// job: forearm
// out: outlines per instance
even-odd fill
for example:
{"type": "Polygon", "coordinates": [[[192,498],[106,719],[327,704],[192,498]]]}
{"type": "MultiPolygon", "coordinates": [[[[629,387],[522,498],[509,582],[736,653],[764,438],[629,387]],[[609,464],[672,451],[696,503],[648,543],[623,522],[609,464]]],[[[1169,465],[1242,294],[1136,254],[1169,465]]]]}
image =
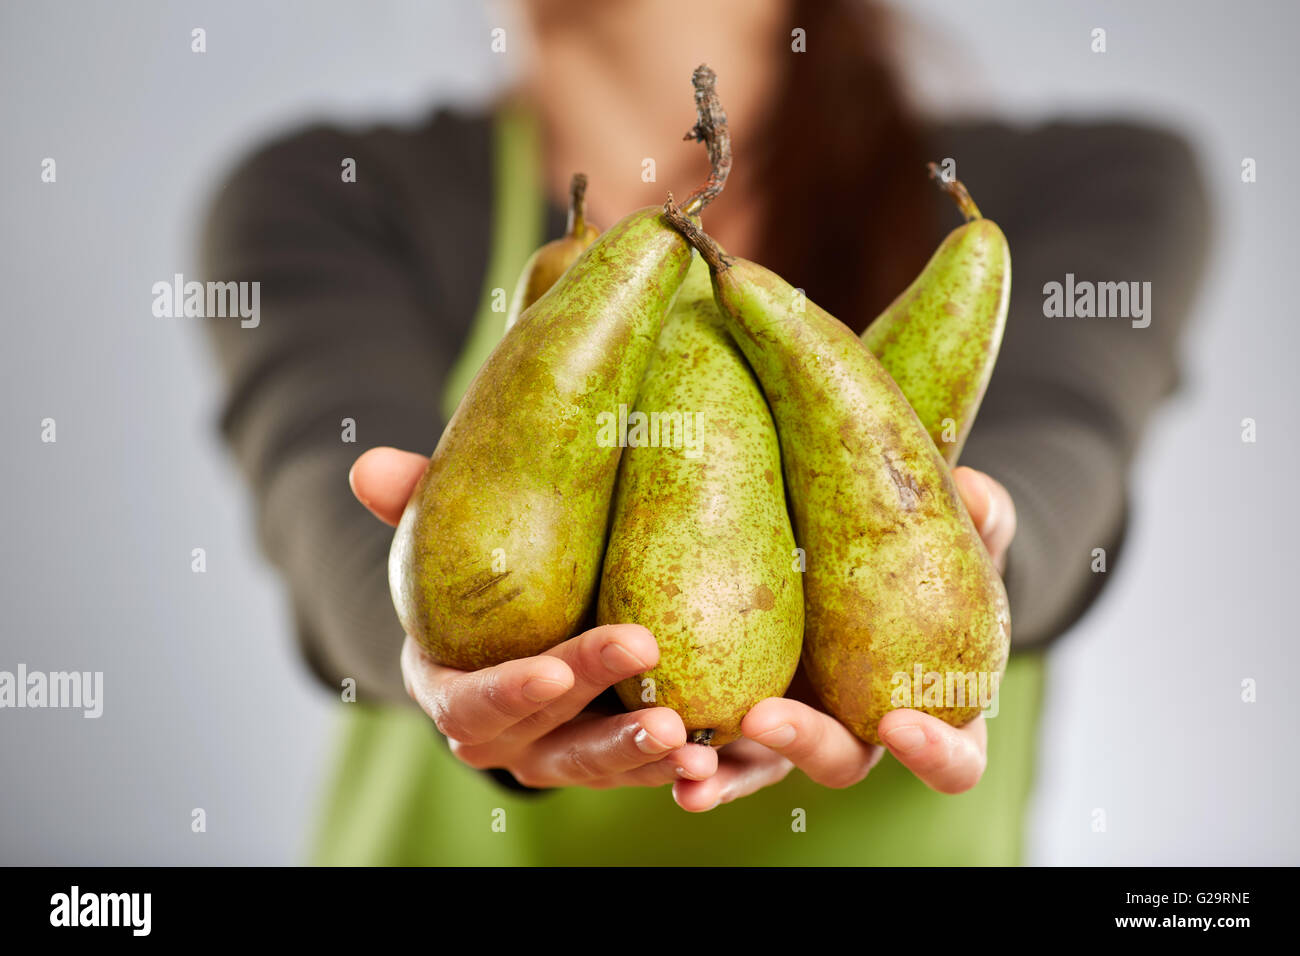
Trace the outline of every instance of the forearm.
{"type": "Polygon", "coordinates": [[[1016,506],[1017,532],[1008,554],[1005,578],[1011,609],[1013,648],[1041,647],[1068,628],[1082,613],[1105,580],[1104,573],[1094,570],[1094,549],[1104,549],[1108,568],[1123,533],[1126,511],[1124,472],[1113,445],[1091,424],[1067,419],[1057,419],[977,426],[963,454],[962,464],[984,471],[1006,486],[1016,506]]]}
{"type": "Polygon", "coordinates": [[[1114,573],[1129,511],[1127,488],[1132,461],[1159,407],[1179,385],[1179,345],[1206,260],[1209,219],[1204,187],[1189,147],[1175,135],[1123,125],[1090,128],[1061,125],[1039,136],[1029,132],[1016,170],[1003,169],[992,151],[965,165],[970,180],[994,187],[984,211],[1003,216],[1014,262],[1009,318],[998,364],[961,460],[1003,482],[1015,503],[1019,523],[1006,570],[1014,647],[1043,646],[1071,626],[1114,573]],[[1086,318],[1051,315],[1044,305],[1049,285],[1068,276],[1082,283],[1145,282],[1147,325],[1131,316],[1086,318]]]}
{"type": "Polygon", "coordinates": [[[203,232],[202,265],[207,278],[260,282],[261,317],[255,328],[216,319],[203,324],[226,383],[220,428],[251,490],[260,543],[290,589],[302,651],[316,673],[335,691],[346,677],[356,679],[359,700],[408,703],[398,668],[402,634],[388,591],[385,568],[392,531],[375,520],[351,494],[347,474],[361,450],[381,444],[430,453],[444,424],[437,406],[448,371],[464,340],[487,247],[486,224],[465,213],[487,204],[486,174],[475,159],[485,151],[482,136],[453,123],[446,135],[410,141],[409,150],[368,152],[367,143],[389,141],[393,134],[363,138],[315,127],[261,149],[238,167],[216,193],[203,232]],[[420,192],[396,205],[388,183],[410,177],[409,166],[421,169],[420,181],[457,183],[454,197],[439,191],[420,192]],[[360,156],[369,176],[345,183],[338,174],[341,156],[360,156]],[[435,213],[449,217],[456,228],[414,228],[412,223],[439,221],[435,213]]]}
{"type": "Polygon", "coordinates": [[[358,701],[409,705],[399,670],[399,655],[403,635],[389,596],[386,571],[391,529],[374,520],[348,492],[347,476],[357,446],[345,445],[299,452],[292,461],[282,465],[259,498],[259,518],[267,556],[274,562],[290,587],[303,653],[322,682],[338,690],[345,679],[355,679],[358,701]]]}

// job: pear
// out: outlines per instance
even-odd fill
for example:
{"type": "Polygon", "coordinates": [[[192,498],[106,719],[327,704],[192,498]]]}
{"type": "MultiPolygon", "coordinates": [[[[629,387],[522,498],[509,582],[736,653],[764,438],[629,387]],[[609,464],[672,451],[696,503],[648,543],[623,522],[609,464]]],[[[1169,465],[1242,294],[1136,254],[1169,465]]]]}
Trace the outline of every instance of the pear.
{"type": "Polygon", "coordinates": [[[1009,247],[1000,227],[982,216],[962,182],[942,179],[937,164],[929,163],[930,173],[953,198],[968,221],[945,238],[920,274],[863,333],[863,341],[894,379],[950,466],[955,464],[972,426],[996,362],[1004,330],[1010,294],[1011,270],[1009,247]]]}
{"type": "Polygon", "coordinates": [[[532,254],[526,263],[518,280],[505,325],[507,330],[515,324],[522,312],[539,299],[568,269],[573,263],[599,236],[599,230],[587,221],[585,215],[585,197],[588,177],[582,173],[575,173],[571,180],[568,218],[565,235],[546,243],[532,254]]]}
{"type": "Polygon", "coordinates": [[[1006,665],[1011,629],[1004,587],[962,503],[945,462],[896,384],[855,333],[769,270],[746,260],[724,258],[715,244],[669,202],[665,215],[689,238],[710,265],[715,297],[732,335],[759,380],[776,423],[797,540],[806,553],[803,666],[826,708],[866,742],[878,743],[878,722],[893,707],[914,707],[959,726],[974,718],[988,701],[1006,665]]]}
{"type": "MultiPolygon", "coordinates": [[[[521,314],[476,375],[449,421],[399,521],[389,555],[389,586],[402,628],[438,663],[470,671],[539,653],[572,636],[594,605],[621,447],[604,439],[608,417],[633,404],[664,320],[687,273],[694,253],[657,207],[631,212],[593,242],[547,292],[521,314]]],[[[694,216],[722,189],[729,160],[729,142],[712,72],[701,66],[694,75],[698,121],[692,132],[709,146],[711,176],[683,205],[694,216]]]]}
{"type": "Polygon", "coordinates": [[[398,616],[405,628],[439,664],[474,670],[543,651],[571,635],[594,595],[621,447],[601,440],[601,417],[633,402],[663,320],[688,269],[692,252],[679,235],[665,225],[657,208],[645,208],[622,219],[585,252],[558,283],[522,315],[485,363],[451,418],[401,518],[390,553],[389,575],[398,616]]]}
{"type": "Polygon", "coordinates": [[[693,742],[722,746],[739,737],[742,717],[761,699],[784,694],[798,666],[803,628],[802,582],[795,566],[795,544],[784,495],[777,435],[763,395],[746,362],[726,332],[714,300],[708,266],[697,256],[663,329],[629,421],[629,444],[620,464],[609,543],[604,562],[597,607],[598,623],[631,622],[646,626],[657,638],[661,656],[657,666],[616,686],[627,707],[668,706],[679,713],[693,742]]]}

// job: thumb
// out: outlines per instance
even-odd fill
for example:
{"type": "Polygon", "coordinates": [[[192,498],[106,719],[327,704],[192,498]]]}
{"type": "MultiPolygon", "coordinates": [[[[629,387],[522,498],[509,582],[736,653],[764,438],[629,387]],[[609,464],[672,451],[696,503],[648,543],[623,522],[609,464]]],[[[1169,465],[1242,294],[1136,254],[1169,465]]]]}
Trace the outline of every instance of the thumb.
{"type": "Polygon", "coordinates": [[[428,464],[429,459],[424,456],[387,447],[369,449],[357,459],[349,473],[349,485],[359,501],[381,520],[390,525],[396,526],[415,487],[428,464]]]}
{"type": "Polygon", "coordinates": [[[999,570],[1004,569],[1006,553],[1016,533],[1017,521],[1015,507],[1010,495],[1004,486],[986,474],[965,466],[953,469],[952,475],[965,505],[989,553],[999,570]]]}

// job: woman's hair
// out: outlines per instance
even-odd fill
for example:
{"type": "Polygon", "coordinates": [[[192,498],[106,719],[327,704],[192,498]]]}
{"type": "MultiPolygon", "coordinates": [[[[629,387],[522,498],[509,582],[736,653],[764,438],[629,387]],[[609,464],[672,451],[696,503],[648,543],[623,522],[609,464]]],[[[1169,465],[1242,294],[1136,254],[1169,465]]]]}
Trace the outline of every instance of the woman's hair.
{"type": "Polygon", "coordinates": [[[898,26],[887,10],[867,0],[791,0],[787,39],[795,28],[803,29],[808,52],[789,52],[785,76],[764,137],[766,153],[758,162],[766,192],[757,258],[852,328],[860,332],[921,270],[933,249],[937,228],[920,127],[907,106],[888,51],[898,26]]]}

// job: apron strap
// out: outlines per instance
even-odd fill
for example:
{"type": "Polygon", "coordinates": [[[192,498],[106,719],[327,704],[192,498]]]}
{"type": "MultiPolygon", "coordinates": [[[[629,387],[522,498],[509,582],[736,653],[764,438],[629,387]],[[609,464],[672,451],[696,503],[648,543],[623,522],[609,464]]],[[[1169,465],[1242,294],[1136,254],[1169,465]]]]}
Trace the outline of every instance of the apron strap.
{"type": "Polygon", "coordinates": [[[493,208],[489,256],[478,307],[467,341],[449,374],[442,396],[443,415],[449,419],[477,372],[503,336],[509,297],[528,258],[543,241],[546,203],[540,166],[540,135],[535,117],[520,105],[507,102],[495,113],[493,135],[493,208]]]}

